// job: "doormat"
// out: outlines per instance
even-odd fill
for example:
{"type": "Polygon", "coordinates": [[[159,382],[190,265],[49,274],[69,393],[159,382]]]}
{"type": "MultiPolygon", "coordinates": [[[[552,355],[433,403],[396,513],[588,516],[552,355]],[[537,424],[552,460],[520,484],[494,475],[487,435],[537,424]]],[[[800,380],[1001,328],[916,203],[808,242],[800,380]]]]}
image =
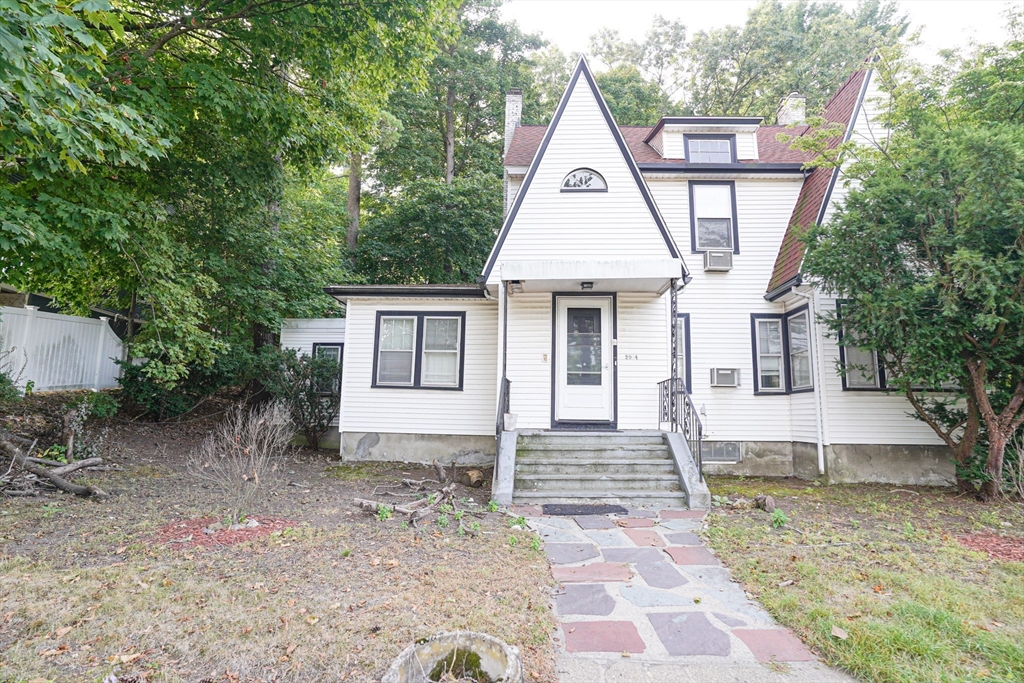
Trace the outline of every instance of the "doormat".
{"type": "Polygon", "coordinates": [[[621,506],[615,505],[585,504],[544,504],[542,507],[543,514],[555,516],[598,515],[611,514],[627,514],[627,510],[621,506]]]}

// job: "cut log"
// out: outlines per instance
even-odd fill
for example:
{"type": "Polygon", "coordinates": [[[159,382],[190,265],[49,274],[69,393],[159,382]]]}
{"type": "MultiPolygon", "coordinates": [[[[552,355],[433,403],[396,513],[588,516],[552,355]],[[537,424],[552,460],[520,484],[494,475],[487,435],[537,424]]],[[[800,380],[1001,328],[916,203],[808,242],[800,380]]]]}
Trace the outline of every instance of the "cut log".
{"type": "Polygon", "coordinates": [[[434,459],[432,464],[437,474],[438,482],[442,484],[446,484],[446,474],[443,465],[436,459],[434,459]]]}
{"type": "Polygon", "coordinates": [[[450,472],[446,480],[446,483],[451,483],[457,481],[457,477],[456,460],[452,459],[450,467],[450,472]]]}
{"type": "Polygon", "coordinates": [[[44,478],[60,490],[84,497],[108,497],[107,493],[95,486],[85,486],[71,483],[44,467],[28,462],[27,456],[9,439],[0,436],[0,450],[10,453],[23,469],[39,477],[44,478]]]}
{"type": "Polygon", "coordinates": [[[60,466],[50,470],[51,474],[62,476],[80,469],[97,466],[103,464],[103,459],[99,457],[94,457],[60,466]]]}
{"type": "Polygon", "coordinates": [[[463,472],[459,479],[460,483],[468,487],[477,488],[481,487],[484,482],[484,475],[480,470],[474,469],[470,469],[463,472]]]}

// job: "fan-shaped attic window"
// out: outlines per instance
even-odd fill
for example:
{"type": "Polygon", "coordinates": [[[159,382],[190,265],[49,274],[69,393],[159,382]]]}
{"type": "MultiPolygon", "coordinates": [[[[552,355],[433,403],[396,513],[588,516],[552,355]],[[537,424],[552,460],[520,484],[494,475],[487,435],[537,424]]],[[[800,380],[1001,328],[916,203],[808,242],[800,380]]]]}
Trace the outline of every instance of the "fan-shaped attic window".
{"type": "Polygon", "coordinates": [[[598,173],[592,169],[584,168],[580,168],[571,172],[563,179],[561,187],[561,192],[606,192],[608,188],[605,179],[598,173]]]}

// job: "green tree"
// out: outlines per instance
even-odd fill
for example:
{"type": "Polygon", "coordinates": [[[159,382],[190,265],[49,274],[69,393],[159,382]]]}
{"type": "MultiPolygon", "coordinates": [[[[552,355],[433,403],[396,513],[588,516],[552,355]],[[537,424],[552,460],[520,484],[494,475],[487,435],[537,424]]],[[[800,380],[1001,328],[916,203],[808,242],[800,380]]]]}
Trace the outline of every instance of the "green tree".
{"type": "Polygon", "coordinates": [[[624,41],[617,30],[605,28],[590,38],[591,52],[613,70],[635,68],[641,77],[658,88],[666,100],[674,98],[681,87],[684,79],[686,40],[686,28],[681,22],[668,20],[657,14],[643,41],[624,41]]]}
{"type": "MultiPolygon", "coordinates": [[[[38,0],[13,6],[52,8],[35,33],[16,28],[23,19],[3,5],[0,30],[33,42],[20,50],[73,71],[82,104],[75,115],[93,117],[92,125],[75,125],[94,136],[81,143],[66,135],[63,167],[35,149],[49,149],[45,122],[37,125],[39,144],[15,150],[7,127],[0,130],[8,162],[0,211],[0,277],[18,287],[49,292],[71,311],[100,303],[117,308],[132,307],[146,319],[134,352],[151,357],[146,371],[171,384],[184,378],[194,364],[208,365],[231,345],[259,346],[283,316],[312,310],[308,285],[339,277],[322,250],[334,248],[331,235],[309,261],[301,255],[317,241],[309,223],[287,223],[287,177],[316,178],[322,168],[340,163],[372,136],[394,84],[422,78],[440,26],[451,21],[449,0],[412,0],[384,3],[271,0],[195,5],[182,0],[118,2],[112,7],[100,0],[64,7],[38,0]],[[138,138],[136,145],[107,140],[112,133],[138,138]],[[118,112],[127,124],[107,121],[118,112]]],[[[11,85],[4,61],[4,103],[28,86],[11,85]]],[[[63,107],[60,92],[30,92],[63,107]]]]}
{"type": "Polygon", "coordinates": [[[656,82],[645,80],[638,69],[633,66],[619,66],[596,74],[595,78],[616,122],[621,126],[645,126],[654,125],[663,115],[671,115],[675,108],[656,82]]]}
{"type": "Polygon", "coordinates": [[[435,284],[473,282],[480,272],[501,222],[502,206],[500,181],[491,175],[478,174],[465,177],[457,177],[450,185],[442,179],[425,179],[413,181],[397,196],[391,199],[368,216],[360,236],[358,252],[358,270],[370,283],[435,284]]]}
{"type": "Polygon", "coordinates": [[[430,65],[424,88],[415,83],[396,89],[388,104],[388,110],[402,125],[394,145],[375,151],[368,167],[378,187],[393,191],[416,179],[442,178],[450,183],[457,176],[480,172],[502,176],[501,162],[505,93],[510,86],[524,88],[524,121],[530,121],[538,96],[531,87],[530,55],[543,45],[539,37],[522,33],[515,23],[500,21],[500,0],[465,0],[459,4],[457,27],[438,35],[439,52],[430,65]]]}
{"type": "Polygon", "coordinates": [[[695,33],[686,51],[685,110],[696,115],[757,115],[773,122],[779,100],[795,90],[807,98],[808,112],[822,108],[840,84],[876,49],[896,44],[908,29],[907,18],[898,14],[896,3],[874,0],[862,0],[851,13],[835,2],[814,3],[803,0],[784,4],[779,0],[762,0],[749,13],[744,27],[729,26],[695,33]]]}
{"type": "Polygon", "coordinates": [[[953,450],[962,473],[982,430],[988,445],[981,496],[988,499],[999,491],[1006,443],[1024,422],[1024,128],[997,95],[976,100],[974,84],[1010,74],[1020,83],[1024,43],[1015,42],[996,50],[988,46],[979,51],[1000,59],[954,58],[937,74],[942,80],[955,73],[954,82],[926,78],[920,71],[906,70],[893,53],[878,63],[879,74],[890,95],[885,120],[891,135],[877,148],[848,148],[858,159],[846,169],[855,184],[832,221],[808,232],[804,270],[818,285],[848,300],[839,316],[826,319],[835,334],[840,332],[883,357],[889,385],[906,396],[915,410],[953,450]],[[931,391],[944,385],[959,398],[959,403],[931,391]]]}

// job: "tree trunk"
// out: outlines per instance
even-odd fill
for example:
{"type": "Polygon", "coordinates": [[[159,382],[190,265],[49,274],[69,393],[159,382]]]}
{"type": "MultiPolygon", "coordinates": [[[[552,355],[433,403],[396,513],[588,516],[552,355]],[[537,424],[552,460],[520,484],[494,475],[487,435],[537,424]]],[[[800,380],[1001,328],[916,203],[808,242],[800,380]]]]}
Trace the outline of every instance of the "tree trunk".
{"type": "MultiPolygon", "coordinates": [[[[954,457],[958,465],[965,465],[970,458],[976,445],[980,431],[980,415],[976,398],[969,383],[965,383],[967,398],[967,417],[963,433],[953,449],[954,457]]],[[[962,478],[961,468],[957,467],[956,472],[956,480],[958,493],[974,493],[973,483],[969,480],[962,478]]]]}
{"type": "Polygon", "coordinates": [[[447,91],[445,117],[445,129],[446,183],[450,185],[453,181],[455,164],[454,163],[455,129],[454,115],[455,93],[454,87],[449,86],[447,91]]]}
{"type": "Polygon", "coordinates": [[[989,501],[994,499],[999,495],[1001,488],[1003,463],[1005,451],[1009,435],[1001,433],[993,434],[990,430],[989,437],[989,447],[985,470],[989,478],[983,483],[979,492],[979,498],[983,501],[989,501]]]}
{"type": "Polygon", "coordinates": [[[358,238],[360,214],[362,157],[361,152],[352,152],[350,158],[348,180],[347,211],[349,220],[346,237],[346,241],[350,260],[354,262],[358,238]]]}

